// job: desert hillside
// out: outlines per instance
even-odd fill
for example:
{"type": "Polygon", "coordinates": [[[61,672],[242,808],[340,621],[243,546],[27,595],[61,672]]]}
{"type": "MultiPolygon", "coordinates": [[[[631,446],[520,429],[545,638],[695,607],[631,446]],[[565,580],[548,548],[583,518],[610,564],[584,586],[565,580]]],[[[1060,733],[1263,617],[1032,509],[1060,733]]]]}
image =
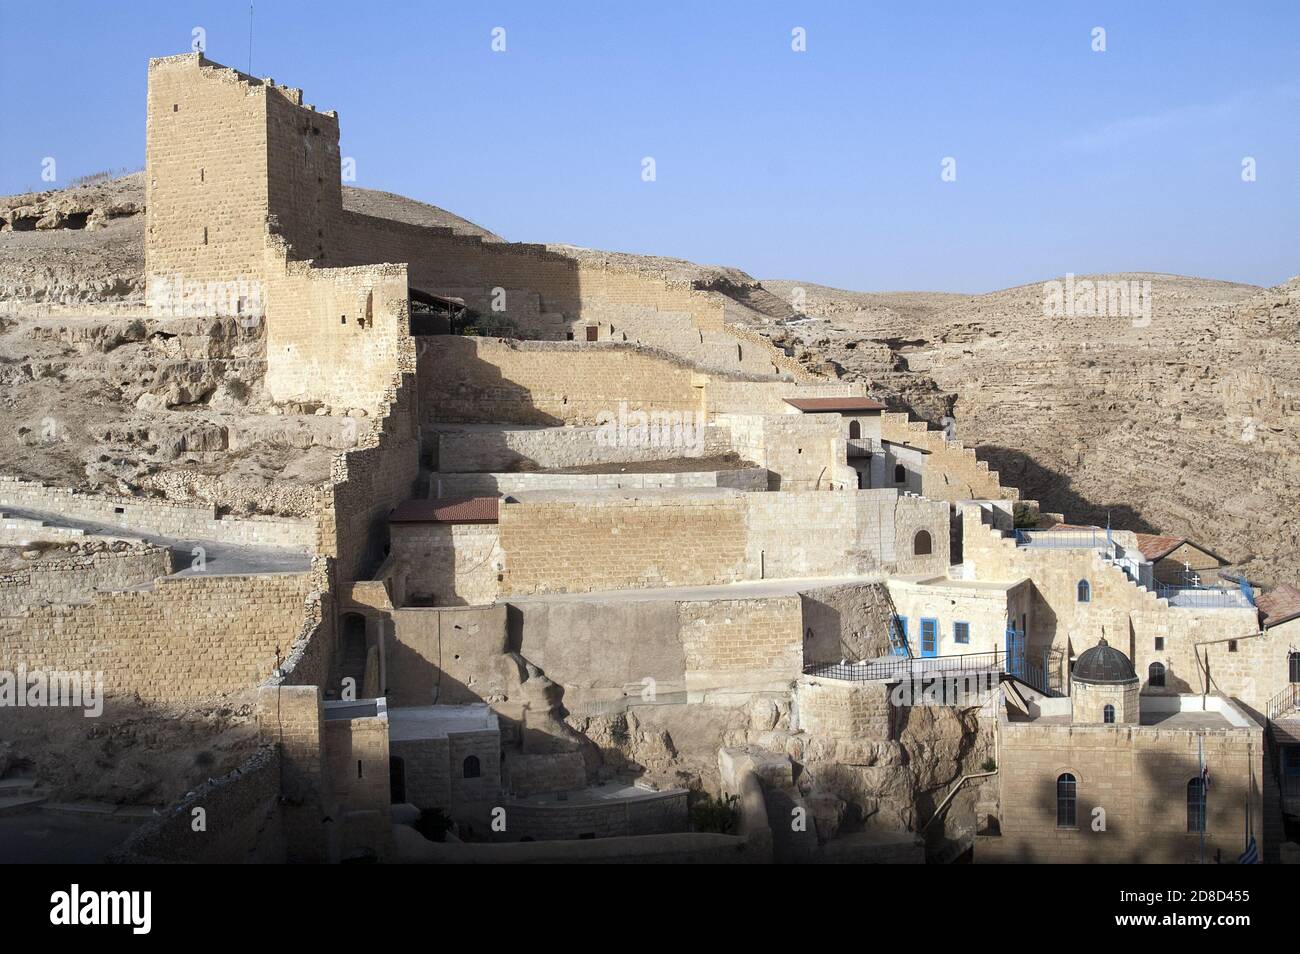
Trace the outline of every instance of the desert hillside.
{"type": "Polygon", "coordinates": [[[956,420],[956,434],[1027,497],[1042,501],[1045,509],[1104,524],[1109,512],[1114,527],[1185,535],[1204,543],[1266,584],[1300,577],[1300,390],[1293,371],[1300,362],[1300,278],[1270,289],[1158,273],[1078,277],[1151,282],[1151,318],[1044,317],[1044,287],[1037,283],[978,296],[919,293],[857,293],[788,281],[763,281],[764,288],[790,301],[802,296],[807,320],[772,323],[767,333],[808,362],[831,368],[845,377],[867,381],[885,399],[937,424],[948,414],[956,420]]]}
{"type": "MultiPolygon", "coordinates": [[[[1300,278],[1271,289],[1157,273],[1078,277],[1150,283],[1150,318],[1044,317],[1044,288],[1038,283],[981,295],[915,292],[861,293],[784,280],[758,281],[736,268],[554,245],[550,249],[577,258],[596,258],[729,296],[728,320],[753,326],[806,364],[836,376],[866,381],[881,399],[935,423],[954,417],[957,435],[1024,495],[1072,518],[1193,537],[1267,584],[1300,577],[1300,390],[1293,371],[1300,363],[1300,278]]],[[[315,408],[271,422],[260,403],[261,343],[226,333],[225,351],[198,353],[213,330],[147,322],[118,334],[98,321],[29,323],[35,315],[109,309],[138,314],[143,304],[143,173],[47,192],[0,198],[0,313],[29,319],[0,329],[0,442],[15,469],[44,479],[176,493],[156,485],[168,456],[214,448],[188,461],[208,495],[221,501],[231,492],[210,489],[233,468],[242,487],[317,481],[331,452],[349,440],[312,418],[315,408]],[[72,386],[86,414],[62,414],[59,446],[37,436],[52,429],[43,408],[72,386]]],[[[345,187],[344,207],[376,216],[447,227],[495,241],[501,237],[446,210],[387,193],[345,187]]]]}

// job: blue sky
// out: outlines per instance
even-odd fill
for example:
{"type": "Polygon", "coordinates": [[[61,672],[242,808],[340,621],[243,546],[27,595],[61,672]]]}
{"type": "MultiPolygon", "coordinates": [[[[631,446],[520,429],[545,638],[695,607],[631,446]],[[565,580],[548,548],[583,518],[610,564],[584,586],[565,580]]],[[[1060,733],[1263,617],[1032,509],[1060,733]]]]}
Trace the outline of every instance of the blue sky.
{"type": "MultiPolygon", "coordinates": [[[[927,3],[551,2],[263,2],[254,4],[252,72],[303,88],[308,102],[341,113],[343,154],[356,159],[357,185],[402,193],[448,208],[515,241],[554,241],[733,265],[761,278],[791,278],[863,290],[987,291],[1071,272],[1159,271],[1269,285],[1300,272],[1300,3],[1150,2],[927,3]],[[491,51],[491,30],[505,28],[506,52],[491,51]],[[1242,159],[1255,158],[1257,181],[1242,182],[1242,159]],[[807,51],[791,50],[793,28],[806,29],[807,51]],[[956,159],[956,181],[941,181],[943,158],[956,159]],[[1106,29],[1106,52],[1092,51],[1092,29],[1106,29]],[[657,180],[642,181],[642,159],[655,158],[657,180]]],[[[188,50],[193,27],[206,30],[208,57],[243,70],[249,65],[247,2],[0,2],[0,195],[40,187],[41,160],[56,157],[60,182],[97,170],[143,167],[146,59],[188,50]]]]}

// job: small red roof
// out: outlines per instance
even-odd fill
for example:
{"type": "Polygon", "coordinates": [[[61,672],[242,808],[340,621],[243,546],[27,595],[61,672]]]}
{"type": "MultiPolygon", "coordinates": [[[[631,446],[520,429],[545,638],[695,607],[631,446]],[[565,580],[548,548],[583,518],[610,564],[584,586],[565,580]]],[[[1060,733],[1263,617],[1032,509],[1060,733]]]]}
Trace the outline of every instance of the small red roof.
{"type": "Polygon", "coordinates": [[[786,403],[805,413],[817,413],[834,412],[843,413],[883,411],[887,406],[877,401],[862,397],[821,397],[819,398],[784,398],[786,403]]]}
{"type": "Polygon", "coordinates": [[[1186,538],[1163,535],[1140,533],[1135,533],[1139,551],[1150,561],[1157,561],[1187,542],[1186,538]]]}
{"type": "Polygon", "coordinates": [[[1300,589],[1285,583],[1261,595],[1256,600],[1257,606],[1263,617],[1264,627],[1270,627],[1300,617],[1300,589]]]}
{"type": "Polygon", "coordinates": [[[389,523],[494,523],[498,521],[499,497],[459,497],[457,498],[415,499],[404,501],[395,508],[389,518],[389,523]]]}

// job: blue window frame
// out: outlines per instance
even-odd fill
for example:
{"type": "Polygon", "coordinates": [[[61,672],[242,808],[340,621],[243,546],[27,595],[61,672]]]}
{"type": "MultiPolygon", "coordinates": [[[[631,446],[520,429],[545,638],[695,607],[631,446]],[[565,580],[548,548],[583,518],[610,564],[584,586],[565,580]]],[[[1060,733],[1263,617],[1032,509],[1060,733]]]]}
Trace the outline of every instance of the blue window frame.
{"type": "Polygon", "coordinates": [[[955,643],[964,645],[970,643],[970,623],[962,621],[955,621],[953,633],[955,643]]]}
{"type": "Polygon", "coordinates": [[[922,618],[921,623],[920,638],[919,636],[921,657],[937,657],[938,627],[938,620],[931,618],[922,618]]]}
{"type": "Polygon", "coordinates": [[[904,616],[895,616],[891,622],[890,641],[894,655],[907,656],[908,634],[908,619],[904,616]]]}
{"type": "Polygon", "coordinates": [[[1091,588],[1089,582],[1085,579],[1080,579],[1077,584],[1077,602],[1082,603],[1087,603],[1091,601],[1091,588]]]}

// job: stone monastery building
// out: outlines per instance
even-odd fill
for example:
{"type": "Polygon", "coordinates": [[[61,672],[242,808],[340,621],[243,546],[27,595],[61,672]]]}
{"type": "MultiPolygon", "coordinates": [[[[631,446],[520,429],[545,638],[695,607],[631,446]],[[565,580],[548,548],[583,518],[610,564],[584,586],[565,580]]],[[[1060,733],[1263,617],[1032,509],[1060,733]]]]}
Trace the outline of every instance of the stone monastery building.
{"type": "MultiPolygon", "coordinates": [[[[95,613],[48,606],[4,630],[6,650],[70,667],[92,652],[113,658],[108,690],[171,703],[257,687],[262,750],[245,769],[190,796],[210,809],[258,819],[199,841],[181,809],[145,827],[128,845],[127,859],[245,860],[626,861],[1236,861],[1252,836],[1267,861],[1280,858],[1300,790],[1300,593],[1217,579],[1212,555],[1183,540],[1168,546],[1127,531],[1072,526],[1006,487],[971,450],[872,399],[863,386],[818,376],[735,318],[736,300],[612,255],[502,242],[343,209],[338,115],[305,103],[303,92],[187,54],[149,62],[146,273],[150,308],[166,315],[186,288],[221,289],[209,311],[264,327],[268,386],[275,401],[358,421],[358,446],[336,458],[310,522],[205,517],[204,536],[308,551],[309,571],[164,579],[147,591],[98,594],[95,613]],[[157,664],[161,648],[183,649],[195,634],[153,625],[149,645],[129,644],[115,619],[176,617],[220,620],[180,673],[157,664]],[[691,807],[708,796],[733,796],[734,828],[702,831],[691,807]],[[1182,545],[1211,561],[1191,586],[1168,563],[1182,545]],[[460,840],[428,841],[409,822],[439,814],[460,840]]],[[[151,530],[186,516],[139,502],[64,496],[48,507],[100,508],[106,519],[151,530]]],[[[0,503],[19,507],[40,489],[0,481],[0,503]]]]}

